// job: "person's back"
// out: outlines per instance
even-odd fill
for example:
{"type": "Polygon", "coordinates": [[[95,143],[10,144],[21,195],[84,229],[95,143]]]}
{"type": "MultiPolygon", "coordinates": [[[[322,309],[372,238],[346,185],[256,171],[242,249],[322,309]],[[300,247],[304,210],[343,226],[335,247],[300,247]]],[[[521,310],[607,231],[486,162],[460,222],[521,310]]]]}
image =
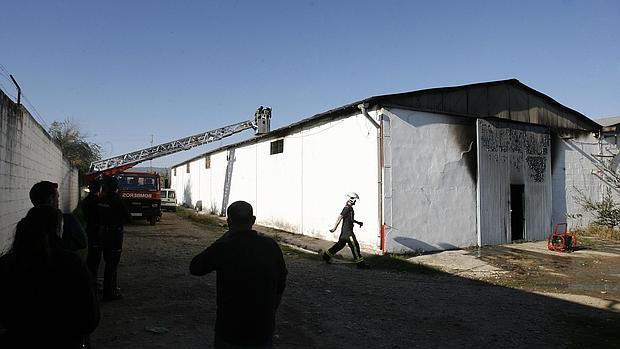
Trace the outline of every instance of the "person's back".
{"type": "Polygon", "coordinates": [[[270,346],[275,325],[275,314],[284,290],[287,272],[281,250],[273,239],[259,235],[250,229],[253,222],[245,229],[236,229],[232,226],[230,231],[193,259],[190,265],[190,272],[195,275],[203,275],[212,271],[217,271],[217,315],[215,328],[216,338],[216,347],[218,347],[218,338],[230,344],[242,346],[270,346]]]}
{"type": "Polygon", "coordinates": [[[128,216],[129,214],[124,206],[120,197],[116,192],[107,192],[98,200],[99,216],[98,224],[106,229],[112,228],[122,229],[124,225],[128,220],[128,216]]]}
{"type": "Polygon", "coordinates": [[[97,232],[99,223],[98,205],[99,201],[99,197],[97,192],[94,191],[96,187],[98,191],[98,184],[92,184],[89,186],[91,190],[81,203],[83,213],[86,224],[86,231],[90,238],[90,232],[97,232]]]}
{"type": "Polygon", "coordinates": [[[68,348],[79,348],[85,335],[92,332],[97,325],[99,317],[97,301],[93,289],[89,286],[91,279],[87,268],[75,253],[60,250],[55,252],[50,266],[45,269],[34,271],[23,270],[17,265],[15,255],[8,254],[0,258],[0,283],[4,286],[0,287],[0,306],[2,310],[0,320],[8,330],[6,348],[17,347],[22,348],[33,347],[37,344],[43,344],[47,347],[68,348]]]}
{"type": "Polygon", "coordinates": [[[55,209],[48,207],[32,208],[27,217],[18,224],[16,235],[12,250],[0,258],[0,322],[8,330],[0,342],[3,348],[49,347],[70,348],[79,348],[87,334],[93,331],[99,320],[99,308],[89,271],[76,254],[62,249],[59,238],[54,236],[56,227],[49,227],[48,236],[41,235],[40,230],[52,224],[46,224],[55,219],[57,224],[55,209]]]}
{"type": "Polygon", "coordinates": [[[279,303],[279,296],[283,291],[283,279],[285,274],[281,251],[275,241],[269,238],[260,236],[254,231],[233,232],[228,237],[221,240],[217,257],[217,276],[218,280],[217,297],[217,318],[216,331],[220,333],[226,338],[237,338],[236,343],[243,344],[261,343],[271,338],[275,324],[275,313],[279,303]]]}
{"type": "Polygon", "coordinates": [[[62,244],[63,248],[69,251],[75,252],[79,253],[87,247],[87,239],[84,231],[81,225],[75,216],[71,213],[62,213],[63,223],[63,227],[62,244]]]}

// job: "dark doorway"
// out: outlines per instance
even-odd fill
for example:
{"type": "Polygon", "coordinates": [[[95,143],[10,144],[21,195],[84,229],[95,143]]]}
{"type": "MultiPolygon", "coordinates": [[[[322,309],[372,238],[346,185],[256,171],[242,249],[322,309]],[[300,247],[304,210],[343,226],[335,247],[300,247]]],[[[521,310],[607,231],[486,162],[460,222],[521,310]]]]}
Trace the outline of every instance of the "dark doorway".
{"type": "Polygon", "coordinates": [[[524,190],[524,185],[511,185],[510,207],[511,211],[511,240],[522,240],[524,237],[524,202],[523,198],[524,190]]]}

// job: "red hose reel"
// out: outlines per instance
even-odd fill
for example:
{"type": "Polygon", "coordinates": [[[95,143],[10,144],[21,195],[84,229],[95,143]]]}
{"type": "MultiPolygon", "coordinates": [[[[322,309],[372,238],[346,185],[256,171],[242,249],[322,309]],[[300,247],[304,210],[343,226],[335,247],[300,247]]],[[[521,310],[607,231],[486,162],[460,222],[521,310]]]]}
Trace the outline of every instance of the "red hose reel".
{"type": "Polygon", "coordinates": [[[548,249],[553,251],[560,252],[570,252],[574,251],[577,246],[577,237],[572,233],[568,231],[567,223],[559,223],[554,226],[553,233],[548,236],[547,243],[548,249]],[[561,227],[563,227],[563,230],[560,234],[559,229],[561,227]]]}

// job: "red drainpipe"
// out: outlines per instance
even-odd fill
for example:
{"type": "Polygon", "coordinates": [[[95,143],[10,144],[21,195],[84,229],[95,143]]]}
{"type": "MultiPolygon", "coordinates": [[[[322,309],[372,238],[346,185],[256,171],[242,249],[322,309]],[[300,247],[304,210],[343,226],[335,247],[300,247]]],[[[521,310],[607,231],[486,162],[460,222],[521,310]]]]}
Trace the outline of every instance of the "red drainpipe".
{"type": "Polygon", "coordinates": [[[381,225],[380,236],[380,245],[382,253],[383,254],[387,253],[386,252],[386,248],[385,233],[385,224],[383,224],[381,225]]]}

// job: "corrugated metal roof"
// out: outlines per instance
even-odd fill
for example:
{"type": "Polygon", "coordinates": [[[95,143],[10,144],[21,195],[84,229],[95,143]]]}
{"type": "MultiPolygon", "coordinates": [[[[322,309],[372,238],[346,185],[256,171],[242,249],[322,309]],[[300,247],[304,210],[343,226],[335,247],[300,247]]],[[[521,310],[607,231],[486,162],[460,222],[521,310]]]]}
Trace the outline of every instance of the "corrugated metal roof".
{"type": "Polygon", "coordinates": [[[597,131],[601,129],[600,125],[579,112],[563,105],[546,95],[522,83],[516,79],[508,79],[495,81],[448,87],[433,88],[408,92],[374,96],[347,104],[343,106],[320,113],[272,131],[266,134],[221,147],[184,161],[172,166],[177,167],[200,158],[223,150],[272,138],[282,137],[303,126],[326,120],[339,118],[345,115],[351,115],[358,112],[357,106],[362,103],[368,103],[370,108],[387,106],[404,108],[414,110],[462,116],[476,118],[498,118],[528,123],[544,125],[556,129],[569,129],[576,130],[597,131]]]}
{"type": "Polygon", "coordinates": [[[620,116],[616,116],[614,117],[610,117],[597,119],[593,120],[595,121],[602,126],[606,127],[610,126],[614,126],[620,124],[620,116]]]}

